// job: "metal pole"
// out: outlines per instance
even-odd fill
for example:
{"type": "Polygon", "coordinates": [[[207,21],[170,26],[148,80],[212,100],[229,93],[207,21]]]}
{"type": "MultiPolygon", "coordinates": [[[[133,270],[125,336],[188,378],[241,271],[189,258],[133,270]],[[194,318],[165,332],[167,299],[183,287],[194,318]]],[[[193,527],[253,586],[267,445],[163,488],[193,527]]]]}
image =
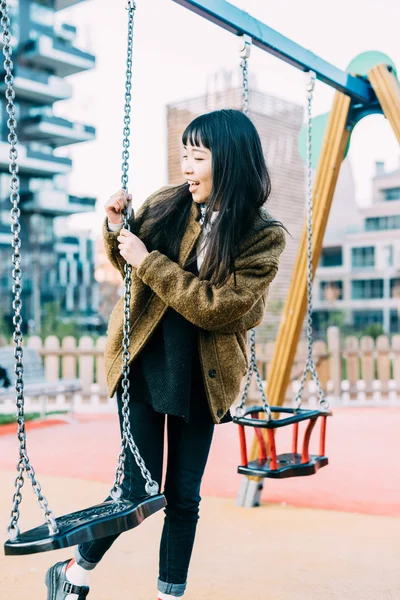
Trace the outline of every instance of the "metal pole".
{"type": "Polygon", "coordinates": [[[303,71],[312,71],[316,73],[317,79],[343,93],[351,97],[354,101],[368,104],[376,101],[376,96],[369,82],[355,77],[346,72],[341,70],[269,27],[265,24],[225,0],[174,0],[175,2],[232,33],[240,36],[246,34],[251,37],[254,45],[303,71]]]}

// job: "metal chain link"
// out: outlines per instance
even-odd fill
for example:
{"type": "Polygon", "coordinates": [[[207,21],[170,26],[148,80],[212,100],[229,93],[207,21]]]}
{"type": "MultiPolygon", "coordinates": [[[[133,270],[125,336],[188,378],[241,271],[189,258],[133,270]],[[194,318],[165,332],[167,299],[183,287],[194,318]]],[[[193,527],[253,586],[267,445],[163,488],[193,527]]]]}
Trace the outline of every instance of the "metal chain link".
{"type": "MultiPolygon", "coordinates": [[[[122,489],[121,485],[124,472],[126,455],[125,448],[129,448],[132,453],[136,463],[140,470],[143,477],[146,481],[145,488],[147,495],[156,495],[159,491],[159,485],[152,477],[143,460],[135,443],[130,429],[129,420],[130,411],[129,406],[129,391],[130,382],[129,378],[130,368],[129,362],[130,354],[129,350],[130,340],[130,322],[131,278],[132,266],[126,262],[124,266],[124,312],[123,335],[123,364],[122,371],[123,375],[122,384],[123,391],[122,396],[122,418],[123,416],[121,447],[118,459],[115,480],[110,493],[115,502],[122,496],[122,489]]],[[[132,75],[133,39],[134,27],[134,16],[136,8],[136,3],[128,0],[126,8],[129,12],[128,23],[127,55],[124,117],[122,165],[122,186],[127,192],[128,180],[130,135],[130,127],[132,75]]],[[[123,213],[124,228],[130,231],[127,209],[123,213]]]]}
{"type": "Polygon", "coordinates": [[[300,387],[293,402],[298,410],[301,406],[303,393],[308,371],[310,372],[313,380],[316,384],[320,408],[325,410],[329,409],[329,403],[326,398],[319,379],[312,353],[313,336],[312,335],[312,317],[313,309],[312,286],[313,281],[312,264],[312,241],[313,223],[312,156],[312,108],[313,94],[316,78],[316,74],[311,71],[306,73],[307,109],[307,301],[306,330],[308,348],[307,359],[303,373],[301,378],[300,387]]]}
{"type": "MultiPolygon", "coordinates": [[[[256,352],[256,332],[254,328],[250,330],[250,355],[249,368],[246,381],[241,400],[235,411],[237,417],[244,417],[245,409],[245,405],[253,373],[255,373],[257,382],[257,386],[260,392],[266,420],[269,421],[271,418],[271,410],[268,403],[260,373],[257,365],[256,352]]],[[[250,55],[252,41],[251,37],[247,35],[243,35],[240,39],[240,54],[241,60],[240,64],[242,75],[242,110],[244,114],[248,116],[249,110],[249,94],[248,71],[248,59],[250,55]]]]}
{"type": "Polygon", "coordinates": [[[240,66],[242,74],[242,112],[248,116],[249,110],[249,94],[248,71],[248,58],[250,57],[252,42],[252,38],[246,34],[239,37],[239,52],[241,59],[240,66]]]}
{"type": "Polygon", "coordinates": [[[235,413],[237,417],[243,417],[245,413],[245,406],[251,381],[253,373],[255,373],[257,382],[257,386],[260,392],[263,406],[263,410],[265,413],[265,418],[268,422],[272,416],[271,410],[265,392],[263,383],[257,364],[255,338],[255,329],[253,328],[250,332],[250,355],[249,368],[245,385],[240,402],[236,408],[235,413]]]}
{"type": "Polygon", "coordinates": [[[10,161],[9,170],[11,174],[10,188],[11,188],[10,200],[12,204],[11,215],[12,220],[11,231],[14,235],[11,245],[14,250],[12,260],[14,267],[12,274],[14,282],[13,288],[14,298],[13,304],[14,314],[13,320],[14,328],[13,339],[16,344],[14,355],[16,359],[15,370],[16,377],[15,381],[19,450],[19,459],[17,465],[18,474],[15,480],[15,492],[13,496],[13,505],[8,532],[12,541],[17,538],[20,532],[18,525],[20,515],[19,508],[22,501],[22,495],[21,490],[24,484],[24,470],[30,480],[39,504],[45,515],[45,519],[51,534],[56,533],[58,529],[53,512],[49,509],[46,497],[42,494],[40,484],[37,480],[27,452],[25,422],[24,402],[23,361],[23,338],[21,329],[22,321],[21,313],[22,307],[21,295],[22,291],[21,252],[20,254],[21,240],[19,236],[21,229],[19,221],[20,215],[19,203],[20,199],[19,190],[17,138],[16,129],[17,124],[14,100],[15,99],[10,24],[7,0],[2,0],[0,4],[1,24],[3,35],[3,52],[5,59],[4,64],[6,89],[5,94],[8,103],[6,109],[8,116],[7,124],[9,131],[8,140],[10,144],[10,161]]]}

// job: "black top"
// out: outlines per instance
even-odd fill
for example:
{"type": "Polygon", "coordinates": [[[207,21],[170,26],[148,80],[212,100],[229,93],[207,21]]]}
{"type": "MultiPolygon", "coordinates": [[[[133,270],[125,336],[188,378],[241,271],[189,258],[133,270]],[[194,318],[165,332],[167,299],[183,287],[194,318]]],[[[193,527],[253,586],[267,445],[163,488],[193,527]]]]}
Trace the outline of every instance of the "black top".
{"type": "MultiPolygon", "coordinates": [[[[133,401],[140,401],[150,403],[154,410],[162,413],[181,417],[187,422],[213,422],[205,390],[199,353],[198,344],[199,328],[187,320],[172,308],[168,307],[161,321],[156,328],[145,346],[131,365],[130,372],[130,395],[133,401]]],[[[184,268],[198,276],[197,262],[184,268]]],[[[232,422],[230,411],[221,419],[221,423],[232,422]]]]}

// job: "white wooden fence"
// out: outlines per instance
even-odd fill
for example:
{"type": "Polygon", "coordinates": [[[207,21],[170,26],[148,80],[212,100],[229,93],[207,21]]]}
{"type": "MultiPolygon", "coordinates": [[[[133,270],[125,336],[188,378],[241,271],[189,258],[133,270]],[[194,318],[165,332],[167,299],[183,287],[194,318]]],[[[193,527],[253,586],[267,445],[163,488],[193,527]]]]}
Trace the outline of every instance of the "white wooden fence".
{"type": "MultiPolygon", "coordinates": [[[[330,327],[328,331],[328,342],[316,341],[313,346],[313,353],[321,383],[332,405],[400,405],[400,335],[394,335],[391,340],[386,336],[381,336],[375,341],[370,337],[364,337],[359,340],[355,337],[347,337],[341,346],[338,327],[330,327]]],[[[79,377],[82,385],[82,392],[74,394],[72,400],[61,394],[47,400],[47,410],[71,410],[71,400],[73,412],[89,412],[98,413],[116,411],[115,399],[110,399],[107,393],[104,360],[105,337],[99,337],[95,343],[90,336],[84,336],[77,341],[73,336],[66,336],[61,342],[54,336],[47,337],[44,343],[35,335],[24,340],[25,345],[36,349],[43,359],[46,379],[51,382],[58,379],[79,377]]],[[[288,388],[285,401],[290,402],[297,391],[307,352],[306,342],[300,342],[291,374],[291,383],[288,388]]],[[[258,365],[263,381],[267,380],[270,370],[274,343],[257,344],[257,355],[258,365]]],[[[315,385],[312,381],[306,384],[304,403],[312,406],[316,403],[315,385]]],[[[43,398],[32,398],[26,397],[26,412],[40,411],[43,406],[43,398]]],[[[0,405],[0,412],[7,413],[16,411],[11,397],[0,405]]],[[[256,387],[256,380],[253,376],[250,392],[250,400],[257,400],[260,395],[256,387]]],[[[0,337],[0,345],[11,345],[12,341],[0,337]]]]}

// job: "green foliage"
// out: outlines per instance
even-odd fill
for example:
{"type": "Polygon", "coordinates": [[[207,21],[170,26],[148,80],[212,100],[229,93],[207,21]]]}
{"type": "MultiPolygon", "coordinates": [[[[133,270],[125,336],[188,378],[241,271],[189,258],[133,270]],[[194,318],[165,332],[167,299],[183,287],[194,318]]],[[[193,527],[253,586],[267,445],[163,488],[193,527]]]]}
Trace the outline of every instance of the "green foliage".
{"type": "MultiPolygon", "coordinates": [[[[0,425],[10,424],[11,423],[16,423],[16,416],[13,414],[0,414],[0,425]]],[[[27,413],[25,416],[25,421],[30,421],[38,419],[41,417],[41,414],[37,412],[33,413],[27,413]]],[[[67,414],[67,411],[52,411],[50,412],[46,412],[46,416],[67,414]]]]}
{"type": "Polygon", "coordinates": [[[315,323],[313,323],[313,339],[322,339],[327,341],[327,331],[329,327],[338,327],[342,339],[347,336],[355,334],[354,329],[352,326],[345,322],[345,313],[340,311],[333,311],[329,312],[327,317],[323,318],[319,315],[318,324],[318,328],[315,327],[315,323]]]}
{"type": "Polygon", "coordinates": [[[41,335],[42,341],[50,335],[54,335],[60,339],[68,335],[71,335],[76,338],[83,334],[79,330],[78,323],[73,318],[65,322],[60,318],[61,310],[60,303],[55,301],[56,302],[49,302],[44,304],[41,326],[41,335]]]}
{"type": "Polygon", "coordinates": [[[321,320],[319,322],[318,337],[326,340],[326,334],[328,327],[335,326],[339,328],[341,340],[349,336],[354,336],[359,339],[365,336],[371,336],[375,340],[380,335],[385,333],[382,324],[371,324],[363,329],[356,329],[353,323],[349,323],[345,321],[346,317],[346,313],[343,311],[331,311],[327,319],[321,320]]]}
{"type": "Polygon", "coordinates": [[[374,323],[365,328],[363,335],[370,336],[375,340],[379,337],[379,336],[384,334],[384,330],[382,325],[378,323],[374,323]]]}
{"type": "Polygon", "coordinates": [[[48,335],[54,335],[59,338],[60,342],[65,336],[72,336],[77,340],[84,335],[88,335],[94,339],[94,341],[100,336],[82,325],[73,317],[67,317],[63,316],[61,310],[59,302],[49,302],[44,304],[41,327],[41,334],[42,342],[48,335]]]}

